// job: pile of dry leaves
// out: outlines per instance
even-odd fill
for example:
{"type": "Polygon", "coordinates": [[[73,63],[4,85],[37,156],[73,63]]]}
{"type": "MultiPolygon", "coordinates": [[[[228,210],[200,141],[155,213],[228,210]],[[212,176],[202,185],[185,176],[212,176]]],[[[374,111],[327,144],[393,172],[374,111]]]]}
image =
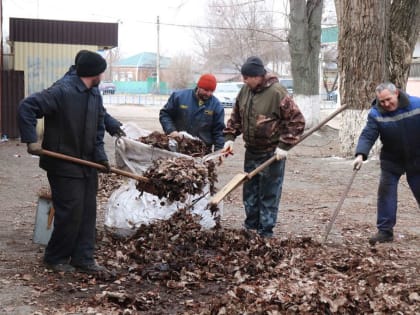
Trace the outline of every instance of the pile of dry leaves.
{"type": "MultiPolygon", "coordinates": [[[[69,275],[56,274],[44,272],[38,276],[43,281],[34,281],[29,277],[25,280],[39,295],[35,303],[48,305],[48,314],[59,313],[65,310],[70,313],[135,314],[229,315],[256,314],[272,315],[281,314],[419,314],[420,297],[419,264],[408,258],[409,252],[400,250],[395,246],[368,247],[365,240],[350,236],[341,243],[321,244],[311,238],[282,238],[264,239],[251,231],[228,229],[219,226],[211,230],[203,230],[196,217],[182,208],[169,219],[138,228],[130,237],[122,238],[105,231],[99,231],[96,258],[98,262],[114,272],[115,276],[111,278],[95,277],[77,273],[69,275]],[[54,297],[61,297],[60,301],[67,301],[66,305],[54,304],[54,297]]],[[[113,182],[120,179],[109,174],[101,175],[102,188],[98,194],[105,199],[115,188],[113,182]]]]}
{"type": "Polygon", "coordinates": [[[212,160],[203,163],[199,163],[192,159],[180,157],[180,158],[157,159],[153,161],[152,165],[144,172],[143,176],[148,177],[151,183],[137,181],[136,188],[140,191],[147,191],[150,184],[159,188],[156,193],[160,199],[164,197],[171,201],[179,201],[184,202],[188,195],[194,195],[203,193],[205,186],[209,184],[210,193],[214,193],[217,180],[217,176],[215,164],[212,160]]]}
{"type": "Polygon", "coordinates": [[[205,155],[207,148],[203,141],[197,138],[192,138],[184,136],[178,137],[175,139],[169,138],[166,134],[155,131],[149,135],[144,137],[139,138],[136,140],[146,144],[149,144],[155,147],[171,151],[170,144],[170,140],[175,140],[177,143],[177,152],[194,157],[201,157],[205,155]]]}
{"type": "Polygon", "coordinates": [[[138,284],[138,289],[134,291],[119,287],[117,299],[109,292],[100,296],[98,303],[111,303],[126,308],[138,310],[154,310],[158,304],[167,309],[178,310],[180,314],[275,314],[286,313],[327,314],[331,313],[350,314],[381,312],[386,313],[402,312],[414,314],[420,302],[420,285],[413,281],[417,276],[401,273],[397,249],[382,250],[350,244],[334,247],[321,245],[310,238],[282,239],[263,239],[253,232],[227,229],[202,230],[194,217],[181,209],[170,220],[139,228],[134,236],[123,241],[108,239],[100,251],[102,259],[110,268],[116,268],[126,284],[132,281],[138,284]],[[153,297],[143,290],[144,286],[153,290],[153,297]]]}
{"type": "MultiPolygon", "coordinates": [[[[42,274],[46,287],[34,288],[42,293],[38,300],[40,304],[43,296],[48,296],[46,301],[53,312],[51,297],[61,295],[71,298],[71,304],[55,306],[70,312],[116,314],[161,314],[204,315],[227,314],[233,315],[254,314],[418,314],[420,302],[420,284],[418,278],[418,265],[407,265],[406,253],[399,251],[397,247],[369,247],[359,239],[347,239],[344,244],[322,244],[308,237],[304,238],[265,239],[250,231],[223,228],[219,226],[211,230],[203,230],[198,219],[185,209],[180,209],[170,219],[138,228],[130,237],[122,238],[106,231],[99,231],[98,238],[97,261],[112,271],[113,275],[95,277],[77,273],[70,275],[42,274]]],[[[173,182],[169,191],[175,191],[171,198],[187,193],[193,195],[204,181],[204,177],[213,178],[206,166],[202,169],[189,164],[192,160],[169,160],[157,161],[148,174],[153,178],[168,176],[173,182]],[[184,178],[190,179],[183,183],[184,178]]],[[[105,199],[119,184],[120,178],[110,174],[101,175],[101,189],[98,196],[105,199]]]]}
{"type": "Polygon", "coordinates": [[[44,288],[43,295],[51,291],[55,296],[60,293],[73,296],[71,306],[65,306],[72,312],[90,311],[111,314],[181,314],[185,315],[244,314],[358,314],[366,313],[395,314],[416,314],[420,300],[420,285],[418,281],[417,266],[406,266],[403,253],[392,247],[368,247],[363,243],[348,240],[346,244],[321,244],[310,238],[265,239],[250,231],[218,228],[203,231],[198,219],[184,209],[180,209],[168,220],[141,227],[130,237],[122,238],[103,231],[98,234],[97,260],[115,273],[115,277],[106,279],[79,274],[67,275],[48,274],[48,286],[44,288]]]}
{"type": "MultiPolygon", "coordinates": [[[[148,182],[138,181],[135,187],[140,191],[150,191],[150,186],[158,188],[152,190],[160,198],[166,198],[170,201],[179,201],[183,202],[189,195],[201,194],[206,185],[209,185],[211,194],[215,193],[215,184],[217,180],[216,166],[213,161],[199,162],[189,158],[177,157],[179,158],[155,159],[152,164],[142,175],[150,179],[148,182]]],[[[177,148],[177,152],[193,157],[203,157],[206,153],[207,148],[204,142],[197,138],[183,137],[176,137],[177,148]]],[[[137,141],[159,148],[166,150],[170,150],[170,142],[175,140],[160,132],[155,131],[147,136],[138,138],[137,141]]]]}

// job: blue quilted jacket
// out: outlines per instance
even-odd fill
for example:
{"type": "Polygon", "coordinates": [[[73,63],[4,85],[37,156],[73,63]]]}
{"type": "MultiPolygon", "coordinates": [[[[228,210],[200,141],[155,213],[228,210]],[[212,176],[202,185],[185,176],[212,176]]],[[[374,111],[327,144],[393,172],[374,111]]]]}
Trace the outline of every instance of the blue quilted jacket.
{"type": "Polygon", "coordinates": [[[217,98],[213,96],[200,106],[197,98],[195,94],[195,89],[186,89],[172,93],[165,106],[161,109],[159,117],[164,132],[168,134],[174,131],[185,131],[195,137],[200,138],[210,149],[214,144],[214,150],[222,149],[224,145],[224,140],[223,129],[225,128],[224,117],[224,109],[217,98]]]}
{"type": "Polygon", "coordinates": [[[372,107],[368,115],[367,123],[362,132],[356,148],[356,155],[362,154],[365,160],[367,159],[369,152],[379,136],[382,143],[381,154],[380,152],[381,168],[391,171],[399,172],[412,171],[420,171],[420,98],[408,95],[400,90],[399,99],[399,106],[394,112],[388,112],[384,111],[376,100],[372,103],[372,107]]]}

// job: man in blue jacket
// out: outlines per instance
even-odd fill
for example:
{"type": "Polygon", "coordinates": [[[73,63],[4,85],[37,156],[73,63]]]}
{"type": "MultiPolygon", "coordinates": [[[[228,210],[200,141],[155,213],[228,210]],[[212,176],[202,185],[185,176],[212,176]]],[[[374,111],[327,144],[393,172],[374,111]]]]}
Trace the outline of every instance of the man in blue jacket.
{"type": "Polygon", "coordinates": [[[160,111],[159,119],[165,133],[171,137],[175,138],[179,137],[179,131],[185,131],[193,136],[201,139],[207,145],[207,153],[224,148],[224,140],[223,129],[225,128],[224,117],[224,109],[217,98],[212,95],[217,86],[216,78],[211,74],[203,74],[198,81],[196,88],[177,91],[172,93],[166,104],[160,111]]]}
{"type": "Polygon", "coordinates": [[[396,223],[398,182],[405,172],[409,186],[419,205],[420,203],[420,98],[407,95],[391,83],[381,83],[375,90],[376,98],[368,115],[367,123],[360,136],[356,149],[355,159],[353,163],[354,169],[360,169],[364,160],[366,160],[371,149],[379,136],[382,143],[380,155],[380,163],[381,171],[377,202],[377,233],[369,239],[369,243],[373,245],[378,242],[393,242],[393,229],[396,223]]]}
{"type": "Polygon", "coordinates": [[[78,60],[76,66],[77,75],[71,76],[66,79],[54,84],[49,88],[41,92],[35,93],[26,98],[19,104],[18,113],[18,121],[22,143],[27,143],[28,154],[40,155],[40,167],[46,171],[51,190],[53,204],[55,211],[53,232],[45,250],[44,261],[48,268],[57,272],[72,272],[76,270],[88,273],[108,272],[104,267],[97,265],[94,259],[96,216],[96,201],[98,178],[96,169],[63,160],[50,157],[42,154],[42,149],[49,150],[82,159],[103,164],[109,171],[110,167],[105,151],[103,139],[105,131],[104,121],[105,111],[103,107],[101,95],[96,87],[100,82],[102,74],[106,68],[106,61],[98,54],[94,52],[85,52],[78,60]],[[36,119],[44,117],[44,132],[42,145],[37,142],[36,125],[36,119]]]}

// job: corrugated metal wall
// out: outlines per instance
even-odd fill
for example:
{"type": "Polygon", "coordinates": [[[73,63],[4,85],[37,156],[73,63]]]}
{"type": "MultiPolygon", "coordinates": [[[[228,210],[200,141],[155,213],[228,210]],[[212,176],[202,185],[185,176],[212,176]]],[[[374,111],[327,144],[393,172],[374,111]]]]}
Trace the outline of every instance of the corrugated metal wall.
{"type": "Polygon", "coordinates": [[[2,121],[1,125],[2,127],[1,134],[5,135],[9,138],[17,138],[20,136],[17,124],[17,108],[19,103],[24,97],[24,73],[21,71],[11,71],[2,71],[2,96],[1,117],[2,121]]]}
{"type": "Polygon", "coordinates": [[[15,42],[26,42],[49,43],[62,44],[85,45],[94,45],[103,49],[115,47],[118,45],[118,23],[93,22],[77,21],[48,20],[40,19],[13,18],[9,18],[9,27],[10,31],[9,40],[15,42]]]}
{"type": "Polygon", "coordinates": [[[97,50],[97,46],[52,44],[21,42],[17,42],[15,45],[14,68],[16,70],[24,71],[25,75],[25,97],[35,92],[38,92],[48,87],[63,76],[67,71],[70,66],[74,64],[74,59],[77,52],[83,49],[87,49],[93,51],[97,50]]]}

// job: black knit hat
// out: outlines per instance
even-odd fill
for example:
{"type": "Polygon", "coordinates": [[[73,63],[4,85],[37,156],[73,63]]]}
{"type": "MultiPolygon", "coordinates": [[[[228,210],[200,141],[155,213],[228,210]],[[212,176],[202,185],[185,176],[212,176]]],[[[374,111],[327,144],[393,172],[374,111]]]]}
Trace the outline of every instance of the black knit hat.
{"type": "Polygon", "coordinates": [[[247,76],[253,77],[260,76],[264,76],[266,73],[262,60],[258,57],[254,56],[250,56],[242,66],[241,69],[241,74],[247,76]]]}
{"type": "Polygon", "coordinates": [[[89,77],[96,76],[104,72],[107,66],[105,59],[97,53],[90,51],[80,51],[76,56],[76,71],[78,76],[83,77],[89,77]]]}
{"type": "Polygon", "coordinates": [[[79,57],[83,54],[90,51],[86,50],[81,50],[76,54],[74,64],[77,64],[79,57]]]}

